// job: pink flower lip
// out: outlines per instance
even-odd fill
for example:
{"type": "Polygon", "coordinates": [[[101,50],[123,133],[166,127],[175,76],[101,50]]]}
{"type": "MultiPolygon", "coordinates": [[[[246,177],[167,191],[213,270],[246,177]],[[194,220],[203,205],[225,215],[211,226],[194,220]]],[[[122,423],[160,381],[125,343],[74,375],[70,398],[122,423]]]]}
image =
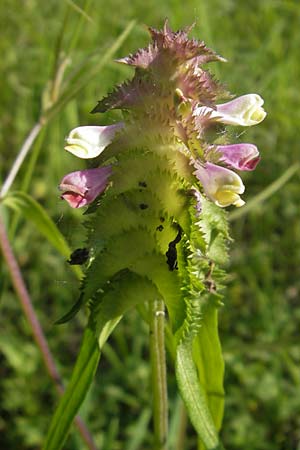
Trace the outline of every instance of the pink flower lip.
{"type": "Polygon", "coordinates": [[[62,179],[59,188],[63,192],[61,197],[67,201],[72,208],[78,208],[89,204],[94,201],[97,196],[104,192],[108,184],[108,179],[112,172],[111,166],[106,166],[98,168],[83,170],[69,173],[62,179]]]}
{"type": "Polygon", "coordinates": [[[244,171],[251,171],[255,169],[260,160],[259,152],[256,146],[252,144],[244,143],[236,144],[220,146],[217,146],[217,150],[221,156],[220,161],[225,163],[228,167],[233,168],[244,171]]]}

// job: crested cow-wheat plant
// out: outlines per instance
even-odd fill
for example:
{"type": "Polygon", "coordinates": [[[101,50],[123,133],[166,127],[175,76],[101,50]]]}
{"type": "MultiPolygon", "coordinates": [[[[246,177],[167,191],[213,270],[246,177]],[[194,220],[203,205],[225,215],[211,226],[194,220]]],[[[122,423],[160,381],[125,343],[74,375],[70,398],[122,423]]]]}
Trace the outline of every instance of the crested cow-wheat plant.
{"type": "MultiPolygon", "coordinates": [[[[224,266],[227,260],[229,237],[226,207],[232,205],[240,208],[244,203],[241,197],[245,188],[241,178],[235,171],[249,171],[254,169],[259,161],[259,153],[256,146],[249,143],[231,142],[232,134],[227,132],[227,126],[247,127],[260,123],[266,114],[262,107],[263,101],[258,94],[249,94],[233,99],[226,89],[214,78],[206,67],[209,62],[225,61],[202,42],[188,38],[189,29],[173,33],[166,22],[162,30],[149,29],[152,40],[148,47],[117,61],[134,67],[135,71],[132,79],[117,87],[94,108],[93,113],[104,113],[112,109],[120,109],[123,114],[123,121],[109,126],[83,126],[73,129],[66,140],[66,150],[80,158],[93,159],[92,168],[70,173],[63,178],[60,185],[62,196],[74,208],[90,205],[85,213],[89,259],[78,302],[64,320],[69,319],[83,304],[89,308],[89,330],[97,339],[110,321],[119,319],[130,308],[143,306],[150,323],[155,324],[162,330],[166,326],[174,349],[177,381],[190,418],[200,438],[199,448],[222,449],[218,434],[222,421],[224,400],[223,379],[224,367],[218,333],[218,309],[222,303],[222,291],[225,277],[224,266]]],[[[168,420],[159,414],[167,414],[163,385],[154,402],[154,416],[158,414],[155,442],[156,448],[166,448],[167,428],[161,429],[161,423],[168,420]]],[[[162,348],[158,348],[153,370],[158,374],[165,371],[162,348]]],[[[153,378],[155,384],[162,382],[158,376],[153,378]]],[[[52,425],[48,436],[56,432],[52,425]]],[[[159,339],[159,333],[154,334],[154,339],[159,339]]]]}

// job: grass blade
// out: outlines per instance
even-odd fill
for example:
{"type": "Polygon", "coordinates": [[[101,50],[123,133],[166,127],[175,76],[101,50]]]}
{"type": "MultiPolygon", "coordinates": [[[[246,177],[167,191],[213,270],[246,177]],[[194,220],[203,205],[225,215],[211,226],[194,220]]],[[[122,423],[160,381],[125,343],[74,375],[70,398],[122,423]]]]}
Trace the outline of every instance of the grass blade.
{"type": "Polygon", "coordinates": [[[134,25],[135,25],[135,21],[131,21],[124,30],[121,34],[115,41],[101,57],[98,64],[93,65],[85,75],[80,76],[77,82],[67,88],[63,91],[55,104],[44,113],[44,119],[49,120],[54,116],[71,100],[97,75],[98,75],[100,70],[104,67],[107,62],[111,60],[113,56],[123,43],[131,31],[134,25]]]}

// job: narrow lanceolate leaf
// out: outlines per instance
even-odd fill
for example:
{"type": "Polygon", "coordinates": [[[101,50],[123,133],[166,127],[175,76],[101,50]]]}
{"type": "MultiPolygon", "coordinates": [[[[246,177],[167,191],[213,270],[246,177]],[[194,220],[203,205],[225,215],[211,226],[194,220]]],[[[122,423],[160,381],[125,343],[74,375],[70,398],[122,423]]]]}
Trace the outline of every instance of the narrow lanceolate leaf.
{"type": "Polygon", "coordinates": [[[180,344],[177,349],[176,366],[176,371],[177,381],[184,401],[187,407],[190,419],[192,423],[199,435],[207,450],[222,450],[223,448],[219,440],[212,416],[207,405],[206,393],[199,382],[198,376],[195,364],[192,357],[192,349],[191,342],[186,341],[180,344]]]}
{"type": "MultiPolygon", "coordinates": [[[[223,394],[223,379],[224,367],[218,335],[217,320],[217,315],[221,297],[217,292],[220,288],[222,280],[222,272],[216,265],[226,259],[226,248],[228,237],[226,221],[223,211],[200,196],[197,201],[201,201],[201,213],[198,221],[191,224],[188,246],[190,254],[187,264],[181,258],[178,265],[185,264],[184,282],[186,286],[187,295],[185,296],[186,310],[185,320],[177,336],[178,344],[176,351],[176,374],[181,395],[184,401],[191,420],[198,433],[204,449],[222,449],[218,436],[223,414],[224,401],[223,394]]],[[[191,218],[194,210],[190,208],[191,218]]]]}
{"type": "MultiPolygon", "coordinates": [[[[49,216],[43,207],[32,197],[24,192],[19,191],[15,191],[4,197],[2,204],[19,213],[27,220],[31,221],[35,225],[38,230],[59,253],[66,258],[69,257],[72,251],[64,237],[59,230],[54,222],[49,216]]],[[[77,266],[72,266],[72,270],[74,271],[78,278],[82,278],[82,270],[77,266]]]]}
{"type": "Polygon", "coordinates": [[[25,218],[33,223],[43,235],[63,256],[68,257],[71,252],[67,242],[45,210],[32,196],[20,191],[16,191],[7,195],[3,200],[3,204],[12,209],[20,213],[25,218]]]}
{"type": "Polygon", "coordinates": [[[98,363],[100,356],[100,352],[97,340],[94,333],[90,328],[86,328],[83,338],[82,344],[70,382],[66,390],[52,419],[44,446],[42,450],[58,450],[62,448],[67,437],[71,424],[83,401],[92,382],[98,363]]]}
{"type": "Polygon", "coordinates": [[[203,307],[201,326],[198,334],[193,343],[193,356],[199,377],[199,381],[205,391],[209,410],[214,422],[216,429],[220,430],[222,422],[224,409],[224,389],[223,385],[224,369],[224,362],[218,332],[218,309],[213,301],[209,302],[203,307]]]}
{"type": "MultiPolygon", "coordinates": [[[[2,199],[2,204],[11,209],[17,212],[27,220],[33,223],[38,230],[48,241],[63,257],[68,258],[72,251],[64,237],[54,222],[49,216],[44,208],[32,197],[24,192],[18,191],[10,193],[2,199]]],[[[82,278],[82,270],[77,266],[72,266],[72,269],[78,278],[82,278]]]]}
{"type": "Polygon", "coordinates": [[[117,324],[121,318],[120,316],[111,321],[107,321],[96,339],[94,330],[89,325],[85,330],[81,347],[76,362],[71,379],[64,394],[59,403],[51,422],[43,449],[44,450],[59,450],[63,447],[73,421],[92,383],[98,364],[100,357],[100,351],[103,346],[117,324]]]}

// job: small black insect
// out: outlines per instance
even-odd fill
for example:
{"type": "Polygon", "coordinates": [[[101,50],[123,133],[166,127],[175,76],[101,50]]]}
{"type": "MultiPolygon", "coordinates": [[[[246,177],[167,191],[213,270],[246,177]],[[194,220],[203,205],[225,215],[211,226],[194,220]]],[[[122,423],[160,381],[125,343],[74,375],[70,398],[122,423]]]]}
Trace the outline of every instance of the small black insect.
{"type": "Polygon", "coordinates": [[[88,260],[89,256],[89,250],[86,248],[78,248],[71,253],[70,258],[70,259],[66,261],[71,265],[81,265],[85,263],[88,260]]]}
{"type": "Polygon", "coordinates": [[[156,230],[162,232],[164,228],[163,225],[160,225],[156,227],[156,230]]]}
{"type": "Polygon", "coordinates": [[[147,187],[147,183],[144,181],[139,181],[138,185],[141,187],[146,188],[147,187]]]}
{"type": "Polygon", "coordinates": [[[178,268],[177,257],[177,253],[176,244],[180,242],[182,235],[182,229],[179,227],[178,233],[174,240],[169,243],[168,250],[166,253],[167,261],[168,266],[170,271],[177,270],[178,268]]]}
{"type": "Polygon", "coordinates": [[[140,209],[143,210],[147,209],[147,208],[150,206],[144,203],[141,203],[139,206],[140,209]]]}
{"type": "Polygon", "coordinates": [[[177,257],[177,253],[176,244],[173,243],[175,242],[170,242],[169,245],[167,253],[166,251],[167,260],[167,264],[169,268],[170,271],[177,270],[178,268],[177,257]]]}

